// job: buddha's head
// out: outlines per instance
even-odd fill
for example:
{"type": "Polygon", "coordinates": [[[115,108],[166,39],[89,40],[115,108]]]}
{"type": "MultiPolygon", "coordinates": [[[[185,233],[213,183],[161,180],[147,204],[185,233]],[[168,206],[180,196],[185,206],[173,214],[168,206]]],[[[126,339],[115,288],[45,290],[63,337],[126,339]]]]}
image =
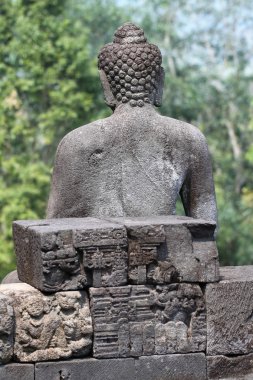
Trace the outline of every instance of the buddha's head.
{"type": "Polygon", "coordinates": [[[162,57],[159,48],[155,45],[148,43],[143,30],[131,23],[127,23],[116,30],[113,42],[106,45],[101,49],[98,58],[98,67],[100,72],[100,76],[104,91],[106,104],[114,110],[119,104],[126,103],[133,107],[143,107],[146,103],[161,106],[164,76],[164,72],[161,65],[162,61],[162,57]]]}

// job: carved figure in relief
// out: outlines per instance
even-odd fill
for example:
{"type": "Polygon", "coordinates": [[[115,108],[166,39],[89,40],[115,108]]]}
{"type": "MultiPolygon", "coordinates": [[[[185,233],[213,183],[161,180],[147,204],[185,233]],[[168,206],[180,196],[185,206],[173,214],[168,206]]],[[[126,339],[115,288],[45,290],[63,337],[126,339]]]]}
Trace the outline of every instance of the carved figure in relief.
{"type": "Polygon", "coordinates": [[[216,205],[210,157],[205,139],[198,129],[184,122],[161,116],[153,107],[161,105],[163,89],[164,75],[161,53],[157,46],[148,43],[143,31],[132,23],[126,23],[116,31],[113,43],[104,46],[99,53],[98,64],[101,81],[104,91],[106,104],[113,110],[113,114],[108,118],[96,121],[76,129],[64,137],[58,148],[55,161],[47,213],[47,217],[77,217],[94,216],[98,217],[115,216],[143,216],[175,214],[177,197],[181,195],[186,214],[188,216],[216,221],[216,205]]]}
{"type": "Polygon", "coordinates": [[[81,308],[83,302],[84,304],[84,299],[82,300],[81,294],[77,292],[63,292],[56,294],[56,297],[58,314],[61,320],[68,347],[71,349],[73,356],[77,351],[79,355],[82,353],[84,354],[89,352],[92,344],[91,337],[92,331],[91,318],[88,306],[85,308],[81,308]]]}
{"type": "Polygon", "coordinates": [[[66,348],[66,353],[71,354],[67,348],[67,343],[61,323],[61,319],[57,315],[51,308],[47,300],[44,299],[37,296],[32,296],[27,299],[21,315],[22,319],[22,329],[19,330],[18,342],[23,348],[25,353],[33,360],[33,357],[38,357],[38,361],[40,359],[40,355],[45,356],[44,350],[50,349],[54,348],[56,358],[59,357],[60,350],[66,348]]]}
{"type": "Polygon", "coordinates": [[[14,354],[17,360],[25,362],[29,362],[49,360],[54,360],[62,358],[68,358],[72,356],[85,356],[90,352],[92,343],[92,325],[88,299],[86,293],[75,291],[61,292],[45,297],[41,293],[37,292],[28,292],[21,295],[18,300],[18,306],[15,307],[16,320],[16,324],[14,354]]]}
{"type": "Polygon", "coordinates": [[[42,252],[43,264],[44,285],[47,291],[56,291],[65,287],[67,282],[72,280],[74,277],[76,284],[80,286],[85,285],[87,281],[86,276],[80,274],[80,265],[77,251],[71,247],[66,247],[57,251],[42,252]]]}

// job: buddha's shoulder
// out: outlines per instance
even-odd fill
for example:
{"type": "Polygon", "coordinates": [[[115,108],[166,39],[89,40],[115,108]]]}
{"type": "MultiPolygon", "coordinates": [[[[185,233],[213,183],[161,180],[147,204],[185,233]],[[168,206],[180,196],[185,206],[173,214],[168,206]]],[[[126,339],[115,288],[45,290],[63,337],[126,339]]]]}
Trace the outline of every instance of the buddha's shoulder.
{"type": "Polygon", "coordinates": [[[93,143],[97,143],[98,139],[100,139],[103,135],[106,129],[109,124],[109,118],[105,118],[90,123],[77,128],[73,130],[64,136],[60,142],[58,146],[58,150],[69,150],[73,151],[73,147],[76,152],[78,148],[82,149],[93,144],[93,143]]]}
{"type": "Polygon", "coordinates": [[[174,138],[178,140],[186,141],[187,143],[191,143],[191,145],[198,146],[206,146],[206,141],[205,137],[201,131],[195,126],[184,121],[179,120],[172,118],[163,116],[159,116],[161,117],[161,122],[163,126],[165,132],[169,135],[173,135],[174,138]]]}

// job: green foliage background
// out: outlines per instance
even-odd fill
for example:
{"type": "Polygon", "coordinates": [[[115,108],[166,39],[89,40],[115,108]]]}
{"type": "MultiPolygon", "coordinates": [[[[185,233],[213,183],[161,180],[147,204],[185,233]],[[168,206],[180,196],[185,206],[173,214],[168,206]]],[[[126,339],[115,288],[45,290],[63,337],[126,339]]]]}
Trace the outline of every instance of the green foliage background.
{"type": "Polygon", "coordinates": [[[131,0],[127,1],[101,0],[1,0],[0,7],[0,230],[0,278],[15,267],[11,228],[12,220],[44,218],[54,154],[59,141],[69,131],[81,125],[111,114],[104,104],[98,76],[96,58],[99,48],[111,40],[114,30],[124,22],[130,20],[142,26],[150,41],[158,44],[162,51],[166,77],[166,83],[162,113],[197,125],[207,137],[213,161],[220,225],[218,245],[222,263],[230,265],[241,264],[253,264],[253,176],[253,143],[252,139],[253,123],[253,63],[252,59],[253,43],[253,1],[243,0],[231,2],[227,0],[209,2],[205,0],[131,0]]]}

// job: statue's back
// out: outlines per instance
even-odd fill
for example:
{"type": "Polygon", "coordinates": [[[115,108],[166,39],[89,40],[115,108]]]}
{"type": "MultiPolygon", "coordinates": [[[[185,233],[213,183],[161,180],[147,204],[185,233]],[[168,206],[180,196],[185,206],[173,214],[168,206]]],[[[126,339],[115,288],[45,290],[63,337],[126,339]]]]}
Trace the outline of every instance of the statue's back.
{"type": "Polygon", "coordinates": [[[187,215],[216,220],[216,208],[211,166],[205,139],[195,127],[172,119],[160,116],[153,107],[161,104],[164,72],[161,66],[162,57],[158,47],[147,42],[142,30],[132,24],[125,24],[115,32],[114,43],[106,45],[99,54],[99,63],[100,75],[105,95],[106,102],[115,112],[108,118],[97,121],[73,131],[65,137],[59,146],[56,157],[47,217],[124,216],[170,215],[175,213],[176,202],[180,192],[187,215]]]}

